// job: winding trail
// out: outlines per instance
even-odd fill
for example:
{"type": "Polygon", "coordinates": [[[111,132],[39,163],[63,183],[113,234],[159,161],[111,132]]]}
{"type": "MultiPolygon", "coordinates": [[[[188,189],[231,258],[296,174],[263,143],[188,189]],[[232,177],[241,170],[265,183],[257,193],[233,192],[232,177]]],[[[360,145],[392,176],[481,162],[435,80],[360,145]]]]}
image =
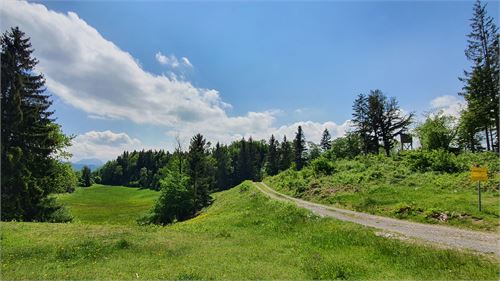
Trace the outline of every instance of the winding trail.
{"type": "MultiPolygon", "coordinates": [[[[299,199],[277,192],[263,182],[254,183],[257,189],[274,199],[292,202],[301,207],[308,209],[321,216],[326,216],[367,226],[380,229],[408,237],[435,243],[448,248],[456,248],[473,250],[484,253],[493,254],[500,257],[500,250],[499,243],[500,235],[497,233],[487,233],[483,232],[466,230],[444,226],[418,223],[363,213],[333,207],[315,203],[299,199]]],[[[387,236],[391,236],[390,232],[387,236]]]]}

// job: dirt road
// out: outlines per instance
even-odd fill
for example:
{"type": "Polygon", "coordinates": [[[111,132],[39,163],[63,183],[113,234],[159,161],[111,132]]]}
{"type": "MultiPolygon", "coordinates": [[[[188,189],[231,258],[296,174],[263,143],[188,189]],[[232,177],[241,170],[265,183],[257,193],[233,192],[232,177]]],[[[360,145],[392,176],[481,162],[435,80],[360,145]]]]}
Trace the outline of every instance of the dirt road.
{"type": "Polygon", "coordinates": [[[389,237],[395,233],[408,237],[439,244],[439,245],[451,248],[456,248],[469,249],[485,253],[493,253],[500,257],[499,236],[497,233],[488,233],[476,231],[472,231],[437,225],[425,224],[412,222],[362,213],[333,207],[306,201],[282,194],[272,189],[263,182],[253,183],[262,192],[275,199],[285,201],[291,201],[301,207],[308,209],[321,216],[326,216],[363,225],[380,229],[386,232],[382,235],[389,237]]]}

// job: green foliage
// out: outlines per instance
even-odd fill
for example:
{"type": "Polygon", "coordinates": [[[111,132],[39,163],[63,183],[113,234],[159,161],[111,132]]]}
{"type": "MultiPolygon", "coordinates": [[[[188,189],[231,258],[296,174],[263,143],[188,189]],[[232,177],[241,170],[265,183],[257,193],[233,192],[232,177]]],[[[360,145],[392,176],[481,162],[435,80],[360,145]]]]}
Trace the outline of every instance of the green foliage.
{"type": "Polygon", "coordinates": [[[352,122],[355,128],[355,133],[359,135],[363,144],[363,149],[365,153],[379,153],[379,141],[382,145],[388,157],[394,145],[394,137],[405,131],[411,123],[414,115],[412,112],[407,116],[402,115],[397,102],[395,98],[388,98],[379,90],[372,90],[369,95],[360,94],[354,102],[353,107],[353,115],[352,122]]]}
{"type": "Polygon", "coordinates": [[[52,215],[48,212],[60,210],[56,206],[48,202],[47,196],[52,192],[59,192],[65,189],[70,189],[72,179],[66,168],[58,161],[65,158],[69,155],[63,150],[70,144],[70,138],[64,135],[52,117],[50,96],[45,93],[45,81],[42,75],[36,71],[37,60],[32,55],[34,51],[29,39],[18,27],[6,31],[0,38],[1,52],[1,144],[1,200],[2,204],[1,213],[1,220],[18,220],[31,221],[52,220],[52,215]],[[66,176],[70,177],[65,181],[66,176]]]}
{"type": "Polygon", "coordinates": [[[91,186],[93,182],[91,175],[91,171],[89,167],[85,165],[82,169],[80,182],[82,186],[87,187],[91,186]]]}
{"type": "Polygon", "coordinates": [[[54,159],[54,166],[53,170],[52,177],[49,178],[45,186],[53,188],[48,192],[53,193],[58,193],[73,192],[78,184],[78,178],[70,163],[64,163],[54,159]]]}
{"type": "Polygon", "coordinates": [[[177,221],[181,221],[193,216],[195,208],[195,201],[192,193],[188,187],[189,179],[186,175],[180,173],[174,166],[168,173],[166,178],[160,181],[161,189],[161,193],[155,206],[153,209],[153,214],[151,218],[151,223],[160,224],[168,224],[177,221]]]}
{"type": "Polygon", "coordinates": [[[424,172],[428,171],[445,172],[450,173],[457,172],[461,170],[461,166],[457,160],[455,155],[442,149],[437,150],[427,151],[409,151],[405,152],[405,156],[406,162],[413,171],[424,172]]]}
{"type": "Polygon", "coordinates": [[[422,148],[428,150],[435,150],[437,149],[450,150],[450,146],[454,140],[457,133],[457,129],[455,124],[455,118],[451,116],[446,116],[441,112],[434,115],[427,116],[425,122],[419,125],[416,129],[417,134],[419,138],[422,148]]]}
{"type": "Polygon", "coordinates": [[[473,64],[470,71],[464,71],[465,76],[459,79],[465,83],[462,94],[467,102],[466,117],[461,119],[461,142],[474,151],[477,143],[476,134],[481,130],[486,141],[486,149],[498,151],[499,137],[498,133],[500,129],[499,117],[500,75],[500,54],[498,30],[493,17],[487,15],[486,3],[483,5],[479,0],[474,4],[474,13],[470,23],[471,31],[467,36],[468,45],[465,54],[467,58],[473,64]],[[496,134],[491,134],[492,131],[496,131],[496,134]]]}
{"type": "Polygon", "coordinates": [[[328,151],[331,147],[331,136],[327,128],[325,128],[325,130],[323,132],[322,137],[320,142],[320,146],[323,151],[328,151]]]}
{"type": "Polygon", "coordinates": [[[495,153],[463,153],[458,155],[442,150],[418,150],[405,152],[389,157],[377,155],[358,156],[352,159],[329,158],[322,156],[298,172],[290,169],[275,176],[265,178],[265,182],[280,192],[308,200],[355,210],[422,222],[448,224],[468,228],[487,230],[493,230],[499,225],[498,220],[499,213],[498,204],[500,177],[498,170],[500,159],[495,153]],[[483,212],[477,210],[477,200],[476,183],[470,181],[469,168],[474,165],[486,166],[489,170],[489,180],[482,183],[483,212]],[[447,220],[438,220],[425,214],[432,209],[436,209],[447,215],[447,220]],[[320,169],[327,164],[334,168],[333,173],[324,172],[328,168],[320,169]]]}
{"type": "MultiPolygon", "coordinates": [[[[192,192],[195,212],[210,204],[211,199],[209,193],[213,184],[214,179],[213,176],[213,163],[210,162],[208,146],[204,137],[200,134],[196,134],[191,140],[187,160],[187,173],[190,191],[192,192]]],[[[181,174],[176,177],[176,183],[181,185],[183,181],[181,174]]]]}
{"type": "Polygon", "coordinates": [[[270,140],[269,138],[269,143],[267,157],[267,164],[266,169],[267,175],[274,175],[278,173],[279,171],[279,153],[278,148],[279,144],[277,140],[276,140],[272,134],[270,140]]]}
{"type": "Polygon", "coordinates": [[[335,171],[335,167],[333,163],[327,159],[323,157],[319,157],[311,162],[310,164],[312,168],[312,169],[316,175],[330,175],[335,171]]]}
{"type": "Polygon", "coordinates": [[[347,133],[344,137],[340,137],[335,139],[331,144],[330,150],[326,151],[326,157],[330,159],[351,159],[361,154],[363,145],[361,138],[358,134],[354,133],[347,133]]]}
{"type": "MultiPolygon", "coordinates": [[[[230,190],[214,194],[215,202],[199,216],[191,220],[166,226],[102,225],[103,220],[97,217],[99,225],[92,221],[68,224],[22,223],[1,223],[2,237],[0,241],[2,252],[2,280],[32,280],[45,279],[72,280],[95,279],[136,279],[151,280],[155,279],[258,280],[302,280],[325,279],[378,280],[394,279],[423,280],[435,279],[444,280],[495,280],[499,274],[496,259],[462,251],[434,248],[424,245],[376,236],[372,230],[361,226],[328,218],[320,218],[291,204],[273,200],[262,194],[248,181],[230,190]]],[[[96,190],[109,192],[108,196],[99,193],[97,200],[110,197],[120,201],[128,201],[130,193],[142,194],[159,192],[122,187],[101,186],[82,189],[68,196],[73,197],[87,193],[97,195],[96,190]],[[117,191],[127,198],[117,197],[117,191]]],[[[115,213],[107,213],[110,221],[125,211],[114,209],[115,213]]],[[[71,208],[77,207],[80,203],[76,202],[71,208]]]]}
{"type": "Polygon", "coordinates": [[[296,170],[300,171],[306,163],[306,159],[305,155],[306,151],[306,143],[304,134],[301,126],[298,126],[298,130],[295,137],[293,144],[293,149],[295,157],[294,159],[295,165],[296,170]]]}
{"type": "Polygon", "coordinates": [[[37,206],[40,210],[40,214],[38,218],[40,221],[60,223],[70,222],[74,219],[66,208],[56,201],[56,197],[44,197],[37,206]]]}

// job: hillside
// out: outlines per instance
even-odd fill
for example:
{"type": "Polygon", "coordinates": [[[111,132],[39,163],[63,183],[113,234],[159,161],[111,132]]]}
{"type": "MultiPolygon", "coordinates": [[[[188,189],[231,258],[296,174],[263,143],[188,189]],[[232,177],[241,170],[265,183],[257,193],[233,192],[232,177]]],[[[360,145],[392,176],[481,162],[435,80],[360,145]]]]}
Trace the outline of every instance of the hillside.
{"type": "Polygon", "coordinates": [[[60,199],[68,206],[78,222],[69,224],[2,222],[2,280],[21,279],[180,279],[184,280],[203,279],[312,279],[453,279],[496,280],[498,273],[497,260],[492,257],[457,251],[432,248],[377,236],[373,230],[353,224],[325,218],[320,218],[291,204],[272,200],[259,192],[248,181],[230,190],[214,194],[214,203],[193,219],[168,226],[139,226],[132,223],[133,218],[140,215],[154,199],[154,192],[122,187],[97,186],[87,189],[81,189],[60,199]],[[101,208],[107,205],[112,206],[106,214],[107,218],[101,217],[101,208]],[[126,202],[131,202],[128,210],[126,202]]]}
{"type": "Polygon", "coordinates": [[[267,177],[264,181],[276,190],[289,195],[311,201],[363,212],[427,223],[436,223],[479,230],[496,231],[499,224],[499,211],[498,206],[500,177],[498,173],[499,159],[495,153],[484,153],[474,154],[466,153],[456,156],[450,153],[414,151],[388,157],[379,155],[359,156],[354,159],[330,159],[322,157],[314,161],[307,167],[300,171],[289,169],[275,176],[267,177]],[[470,180],[469,166],[479,164],[489,168],[489,180],[482,183],[482,212],[477,209],[477,184],[470,180]]]}

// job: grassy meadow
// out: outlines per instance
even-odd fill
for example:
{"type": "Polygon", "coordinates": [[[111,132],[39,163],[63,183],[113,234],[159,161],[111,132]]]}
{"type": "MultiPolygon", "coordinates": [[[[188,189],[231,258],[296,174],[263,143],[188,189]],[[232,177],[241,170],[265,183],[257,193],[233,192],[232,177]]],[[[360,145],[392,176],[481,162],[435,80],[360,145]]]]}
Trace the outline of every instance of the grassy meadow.
{"type": "Polygon", "coordinates": [[[29,279],[174,279],[184,280],[205,279],[350,279],[371,279],[498,280],[498,259],[468,252],[433,248],[376,236],[373,230],[354,224],[316,216],[291,204],[270,199],[256,190],[252,183],[246,182],[230,190],[214,194],[214,203],[193,219],[167,226],[140,226],[133,223],[134,219],[149,209],[156,195],[153,191],[121,187],[112,187],[97,185],[59,198],[68,206],[75,217],[77,222],[65,224],[41,223],[2,222],[1,246],[2,250],[2,280],[29,279]],[[108,209],[104,214],[100,209],[108,209]]]}
{"type": "Polygon", "coordinates": [[[87,188],[77,188],[75,192],[57,195],[59,201],[69,207],[70,212],[74,217],[76,222],[94,224],[104,224],[135,225],[138,218],[142,215],[146,214],[154,203],[159,194],[158,192],[148,189],[142,189],[120,186],[114,186],[94,185],[87,188]]]}
{"type": "Polygon", "coordinates": [[[414,170],[415,162],[411,157],[398,156],[386,157],[381,155],[365,157],[360,157],[351,160],[341,159],[330,161],[332,174],[317,173],[312,165],[299,172],[290,169],[272,177],[267,177],[264,181],[271,187],[280,192],[296,197],[311,201],[353,210],[425,223],[442,224],[471,229],[487,231],[498,231],[499,221],[499,190],[500,176],[498,172],[498,156],[491,154],[479,154],[475,155],[465,155],[447,160],[442,166],[446,167],[451,166],[457,171],[452,172],[434,171],[430,168],[426,171],[414,170]],[[471,181],[468,169],[470,162],[476,162],[488,167],[490,172],[488,181],[482,183],[482,212],[478,210],[477,184],[471,181]],[[465,157],[476,157],[471,159],[465,157]]]}

